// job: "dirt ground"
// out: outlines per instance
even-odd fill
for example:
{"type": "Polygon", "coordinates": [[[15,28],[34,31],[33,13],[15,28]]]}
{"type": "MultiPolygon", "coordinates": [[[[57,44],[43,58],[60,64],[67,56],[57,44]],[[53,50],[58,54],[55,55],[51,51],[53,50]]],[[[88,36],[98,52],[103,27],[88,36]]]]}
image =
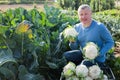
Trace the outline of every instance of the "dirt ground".
{"type": "MultiPolygon", "coordinates": [[[[9,9],[14,9],[20,7],[22,7],[29,10],[33,8],[35,7],[33,6],[35,6],[40,9],[43,10],[44,8],[44,4],[34,4],[36,5],[30,4],[15,4],[9,5],[3,4],[5,5],[0,4],[0,9],[1,11],[5,11],[9,9]]],[[[49,3],[49,6],[53,6],[55,5],[50,5],[49,3]]]]}

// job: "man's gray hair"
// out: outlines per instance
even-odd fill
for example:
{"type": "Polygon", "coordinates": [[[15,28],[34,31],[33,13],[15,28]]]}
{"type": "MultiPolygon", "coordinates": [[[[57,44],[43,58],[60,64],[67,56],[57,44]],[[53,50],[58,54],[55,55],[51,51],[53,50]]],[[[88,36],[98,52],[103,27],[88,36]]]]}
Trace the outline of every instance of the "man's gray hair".
{"type": "Polygon", "coordinates": [[[78,12],[81,12],[79,11],[87,8],[90,10],[91,10],[90,6],[87,4],[82,4],[80,7],[79,5],[78,12]]]}

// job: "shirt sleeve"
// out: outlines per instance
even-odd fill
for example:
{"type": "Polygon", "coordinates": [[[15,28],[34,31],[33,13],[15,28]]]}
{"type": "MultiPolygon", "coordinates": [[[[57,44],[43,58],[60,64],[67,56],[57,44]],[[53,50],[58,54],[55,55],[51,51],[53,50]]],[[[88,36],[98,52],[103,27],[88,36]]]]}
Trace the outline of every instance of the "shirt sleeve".
{"type": "Polygon", "coordinates": [[[109,29],[108,31],[107,27],[102,24],[100,26],[100,35],[104,43],[100,51],[100,56],[104,56],[114,45],[114,42],[111,35],[109,29]]]}

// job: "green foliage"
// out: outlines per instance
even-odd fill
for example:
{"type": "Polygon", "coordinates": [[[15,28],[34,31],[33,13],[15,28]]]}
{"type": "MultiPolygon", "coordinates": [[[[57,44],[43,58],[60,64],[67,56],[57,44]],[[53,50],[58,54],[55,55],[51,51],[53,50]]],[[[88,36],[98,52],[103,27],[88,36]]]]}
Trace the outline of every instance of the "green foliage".
{"type": "Polygon", "coordinates": [[[115,4],[114,5],[114,0],[71,0],[73,1],[67,0],[58,0],[59,5],[64,9],[70,9],[68,8],[77,10],[80,5],[83,4],[89,4],[94,12],[99,11],[108,10],[109,9],[113,9],[115,4]]]}
{"type": "MultiPolygon", "coordinates": [[[[77,16],[77,12],[73,10],[67,11],[58,9],[58,8],[53,7],[49,7],[46,5],[44,6],[45,12],[41,12],[36,9],[32,9],[28,11],[26,9],[19,7],[21,8],[17,8],[14,10],[10,9],[5,12],[1,13],[0,14],[0,57],[1,55],[0,62],[0,76],[2,80],[8,79],[8,78],[12,80],[28,80],[26,79],[32,80],[33,78],[36,80],[45,80],[43,79],[50,80],[59,80],[60,75],[62,70],[61,71],[62,67],[66,64],[66,61],[62,55],[66,50],[69,50],[68,43],[64,41],[63,37],[59,34],[68,26],[66,25],[73,25],[79,22],[79,20],[77,16]],[[25,24],[25,23],[30,27],[28,28],[27,26],[23,25],[22,29],[20,26],[21,23],[25,24]],[[18,32],[22,30],[23,30],[20,34],[18,32]],[[29,24],[34,24],[32,25],[29,24]]],[[[106,23],[105,24],[109,26],[108,28],[114,32],[118,32],[111,29],[113,27],[117,29],[115,25],[113,24],[118,24],[119,18],[117,18],[109,16],[107,22],[106,19],[106,15],[101,15],[97,14],[98,16],[99,17],[95,16],[95,20],[96,19],[106,23]],[[113,25],[112,26],[112,27],[108,25],[109,24],[113,25]],[[116,22],[112,19],[115,18],[116,22]]]]}
{"type": "Polygon", "coordinates": [[[39,74],[29,73],[25,67],[24,65],[20,65],[18,71],[19,69],[19,76],[18,74],[19,80],[44,80],[44,77],[39,74]]]}
{"type": "Polygon", "coordinates": [[[114,56],[110,56],[109,59],[107,59],[106,63],[110,66],[115,76],[116,80],[119,80],[120,78],[118,75],[120,75],[120,69],[119,71],[120,65],[120,57],[115,58],[114,56]]]}
{"type": "Polygon", "coordinates": [[[92,9],[94,12],[99,11],[108,10],[109,9],[113,9],[115,4],[114,5],[114,0],[102,0],[104,1],[98,0],[91,0],[90,5],[92,9]]]}
{"type": "Polygon", "coordinates": [[[0,25],[1,23],[0,30],[0,49],[1,51],[0,56],[1,54],[0,63],[1,61],[0,65],[1,69],[5,68],[4,69],[4,71],[0,69],[0,76],[2,80],[7,79],[11,77],[12,80],[33,80],[33,78],[36,80],[45,80],[43,79],[52,80],[53,78],[55,79],[59,79],[60,72],[66,61],[65,60],[62,55],[64,51],[68,49],[68,48],[66,45],[66,43],[62,42],[62,37],[60,36],[59,35],[68,24],[72,24],[71,25],[75,24],[77,20],[76,16],[73,16],[76,14],[71,14],[65,15],[60,9],[52,7],[48,7],[46,4],[44,8],[45,10],[45,12],[39,12],[38,10],[34,9],[32,9],[28,11],[26,9],[19,7],[21,8],[17,8],[14,10],[10,9],[3,13],[0,13],[0,25]],[[15,65],[11,65],[11,67],[5,67],[10,65],[9,64],[11,63],[15,65]],[[54,76],[57,72],[58,76],[54,76]],[[10,73],[6,73],[5,71],[9,72],[10,73]],[[72,15],[72,18],[69,17],[72,15]]]}
{"type": "Polygon", "coordinates": [[[7,50],[3,51],[3,49],[0,53],[0,66],[1,66],[7,62],[12,62],[16,63],[15,59],[13,58],[12,53],[10,50],[7,50]]]}
{"type": "Polygon", "coordinates": [[[2,0],[1,2],[0,0],[0,4],[28,4],[39,3],[50,2],[48,3],[52,2],[51,3],[53,2],[49,0],[2,0]]]}
{"type": "Polygon", "coordinates": [[[60,6],[64,9],[68,9],[69,8],[74,9],[76,3],[74,2],[77,0],[58,0],[60,6]]]}
{"type": "Polygon", "coordinates": [[[118,10],[112,9],[114,10],[107,10],[102,12],[98,12],[93,14],[94,19],[98,20],[99,21],[104,23],[105,25],[110,31],[115,41],[120,41],[120,18],[119,17],[120,15],[118,10]]]}
{"type": "MultiPolygon", "coordinates": [[[[9,69],[4,67],[0,67],[0,73],[2,74],[1,77],[4,77],[9,80],[15,80],[16,75],[12,72],[13,71],[9,69]]],[[[6,80],[4,78],[1,79],[6,80]]]]}

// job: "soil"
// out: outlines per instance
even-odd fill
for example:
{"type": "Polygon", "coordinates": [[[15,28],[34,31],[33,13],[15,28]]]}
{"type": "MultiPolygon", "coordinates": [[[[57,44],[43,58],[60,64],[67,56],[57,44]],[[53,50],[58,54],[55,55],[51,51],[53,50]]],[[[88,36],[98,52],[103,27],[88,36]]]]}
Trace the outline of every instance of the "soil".
{"type": "MultiPolygon", "coordinates": [[[[4,4],[0,4],[0,9],[1,11],[5,11],[9,9],[13,9],[17,8],[22,7],[28,10],[33,9],[35,7],[42,10],[44,9],[44,4],[14,4],[10,5],[4,4]]],[[[55,6],[53,4],[49,4],[49,6],[55,6]]]]}

